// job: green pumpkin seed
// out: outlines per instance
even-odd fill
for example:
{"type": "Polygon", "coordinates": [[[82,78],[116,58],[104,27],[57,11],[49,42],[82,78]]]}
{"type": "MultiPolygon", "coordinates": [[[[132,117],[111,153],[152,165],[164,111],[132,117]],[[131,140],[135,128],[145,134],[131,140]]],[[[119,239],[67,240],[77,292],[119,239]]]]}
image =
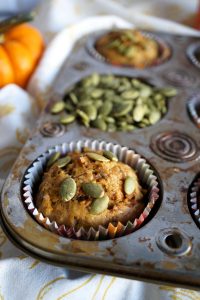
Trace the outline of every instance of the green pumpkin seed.
{"type": "Polygon", "coordinates": [[[99,118],[96,119],[91,123],[93,127],[100,129],[103,131],[106,131],[107,127],[106,123],[103,119],[99,118]]]}
{"type": "Polygon", "coordinates": [[[137,79],[132,79],[131,82],[133,86],[137,88],[141,86],[141,82],[137,79]]]}
{"type": "Polygon", "coordinates": [[[82,183],[81,187],[85,194],[90,197],[94,198],[98,198],[103,196],[104,195],[104,191],[103,187],[99,184],[91,182],[87,182],[89,183],[82,183]]]}
{"type": "Polygon", "coordinates": [[[110,123],[109,125],[108,123],[107,130],[109,132],[113,132],[117,131],[117,128],[114,124],[110,123]]]}
{"type": "Polygon", "coordinates": [[[112,110],[113,104],[111,102],[105,101],[107,102],[104,102],[100,108],[99,107],[98,113],[101,115],[105,116],[109,115],[112,110]]]}
{"type": "Polygon", "coordinates": [[[84,111],[88,117],[90,121],[91,120],[95,120],[97,115],[97,110],[95,106],[88,106],[90,105],[82,107],[82,111],[84,111]]]}
{"type": "Polygon", "coordinates": [[[79,102],[78,106],[81,107],[92,105],[93,105],[93,100],[83,100],[79,102]]]}
{"type": "Polygon", "coordinates": [[[95,199],[92,203],[90,210],[90,213],[95,215],[98,214],[102,213],[104,211],[108,208],[109,201],[109,197],[106,195],[103,196],[103,197],[95,199]]]}
{"type": "Polygon", "coordinates": [[[160,120],[161,116],[160,112],[155,110],[156,111],[152,111],[149,116],[149,120],[150,124],[154,124],[160,120]]]}
{"type": "Polygon", "coordinates": [[[76,112],[77,114],[82,120],[83,121],[87,123],[89,123],[89,118],[86,113],[81,110],[77,109],[76,112]]]}
{"type": "Polygon", "coordinates": [[[122,128],[126,131],[133,131],[135,128],[135,126],[130,124],[128,124],[122,128]]]}
{"type": "Polygon", "coordinates": [[[104,119],[107,123],[112,124],[116,123],[115,122],[115,119],[111,117],[107,116],[109,117],[105,117],[104,119]]]}
{"type": "Polygon", "coordinates": [[[113,116],[118,117],[126,115],[132,108],[132,104],[130,103],[125,103],[121,102],[123,103],[115,103],[114,107],[113,108],[113,116]]]}
{"type": "Polygon", "coordinates": [[[71,100],[74,105],[78,104],[78,99],[76,95],[72,92],[68,94],[70,95],[69,96],[71,100]]]}
{"type": "Polygon", "coordinates": [[[137,48],[134,46],[129,46],[131,47],[127,47],[125,54],[125,56],[129,58],[133,58],[135,55],[137,51],[137,48]]]}
{"type": "Polygon", "coordinates": [[[140,91],[140,97],[144,97],[145,98],[150,97],[150,96],[152,93],[152,89],[149,87],[142,87],[140,91]]]}
{"type": "Polygon", "coordinates": [[[65,109],[65,103],[63,101],[59,101],[59,102],[54,103],[52,107],[51,108],[51,113],[55,114],[59,113],[65,109]]]}
{"type": "Polygon", "coordinates": [[[73,122],[75,120],[75,116],[73,115],[64,115],[66,116],[62,116],[60,119],[60,123],[66,125],[73,122]]]}
{"type": "Polygon", "coordinates": [[[74,109],[75,108],[71,105],[73,104],[71,104],[67,102],[67,104],[65,101],[65,110],[69,111],[67,112],[72,112],[74,109]]]}
{"type": "Polygon", "coordinates": [[[97,109],[102,106],[103,102],[101,99],[95,99],[95,102],[94,100],[93,104],[97,109]]]}
{"type": "Polygon", "coordinates": [[[97,86],[100,82],[100,75],[97,73],[93,73],[91,76],[91,81],[94,86],[97,86]]]}
{"type": "Polygon", "coordinates": [[[66,179],[62,182],[62,183],[60,187],[60,194],[63,201],[65,202],[69,201],[75,196],[77,187],[76,188],[76,183],[74,179],[70,177],[66,179]]]}
{"type": "Polygon", "coordinates": [[[67,165],[67,163],[68,165],[71,160],[71,157],[67,156],[59,159],[58,159],[56,163],[55,164],[59,167],[61,168],[67,165]]]}
{"type": "Polygon", "coordinates": [[[97,98],[101,97],[103,95],[104,91],[101,89],[94,89],[91,94],[91,97],[96,99],[97,98]]]}
{"type": "Polygon", "coordinates": [[[159,90],[161,94],[162,93],[164,96],[168,97],[172,97],[177,95],[177,90],[176,89],[172,87],[167,87],[169,88],[162,88],[159,90]]]}
{"type": "Polygon", "coordinates": [[[124,182],[124,190],[127,195],[129,195],[133,193],[136,187],[136,181],[134,177],[132,177],[128,176],[128,178],[127,176],[124,182]]]}
{"type": "Polygon", "coordinates": [[[110,160],[112,161],[116,161],[117,163],[118,159],[115,154],[110,151],[106,150],[103,151],[103,156],[104,156],[110,160]]]}
{"type": "Polygon", "coordinates": [[[134,32],[130,30],[126,30],[124,33],[125,37],[131,41],[135,41],[135,39],[134,32]]]}
{"type": "Polygon", "coordinates": [[[136,122],[140,122],[143,118],[146,112],[146,111],[145,107],[141,105],[138,105],[134,108],[133,113],[133,120],[136,122]]]}
{"type": "Polygon", "coordinates": [[[87,152],[86,155],[91,159],[95,161],[107,162],[111,161],[109,159],[104,156],[94,152],[87,152]]]}
{"type": "Polygon", "coordinates": [[[157,101],[164,100],[164,98],[162,94],[160,93],[155,93],[153,98],[157,101]]]}
{"type": "Polygon", "coordinates": [[[47,163],[47,167],[49,167],[54,164],[55,161],[57,161],[61,154],[60,152],[57,152],[53,153],[47,163]]]}
{"type": "Polygon", "coordinates": [[[139,96],[139,92],[136,90],[126,90],[128,91],[124,91],[121,95],[122,98],[125,99],[135,99],[139,96]]]}

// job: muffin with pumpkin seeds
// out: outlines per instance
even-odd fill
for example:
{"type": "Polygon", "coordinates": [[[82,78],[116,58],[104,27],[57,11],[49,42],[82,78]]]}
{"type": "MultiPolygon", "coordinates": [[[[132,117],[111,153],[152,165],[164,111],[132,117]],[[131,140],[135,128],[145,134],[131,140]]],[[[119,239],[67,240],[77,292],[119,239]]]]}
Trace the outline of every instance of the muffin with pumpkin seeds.
{"type": "Polygon", "coordinates": [[[50,158],[36,197],[36,206],[39,212],[52,221],[54,221],[59,225],[64,225],[75,228],[77,230],[82,227],[87,230],[92,227],[97,230],[100,225],[107,227],[111,222],[114,226],[119,222],[126,225],[129,220],[133,221],[138,218],[145,208],[144,197],[145,192],[140,185],[136,172],[128,165],[118,161],[117,157],[110,151],[96,150],[95,151],[85,147],[83,152],[76,151],[70,152],[64,157],[60,157],[60,152],[55,152],[50,158]]]}
{"type": "Polygon", "coordinates": [[[95,48],[97,52],[101,54],[109,63],[116,65],[121,65],[134,67],[144,69],[142,68],[148,67],[154,64],[158,59],[160,55],[160,46],[157,41],[141,33],[139,30],[128,29],[124,30],[112,31],[107,33],[98,38],[95,44],[95,48]]]}

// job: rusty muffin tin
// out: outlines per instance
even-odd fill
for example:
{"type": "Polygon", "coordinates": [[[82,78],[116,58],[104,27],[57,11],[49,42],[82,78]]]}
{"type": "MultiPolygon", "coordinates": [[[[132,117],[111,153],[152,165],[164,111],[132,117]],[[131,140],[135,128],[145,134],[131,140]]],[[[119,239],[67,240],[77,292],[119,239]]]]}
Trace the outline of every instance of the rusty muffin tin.
{"type": "Polygon", "coordinates": [[[195,177],[199,172],[200,145],[199,136],[199,128],[195,125],[196,119],[191,118],[188,113],[190,100],[196,95],[200,94],[200,71],[197,67],[188,57],[187,51],[190,45],[198,42],[196,38],[159,33],[153,33],[171,48],[171,55],[169,59],[161,64],[142,70],[132,68],[118,67],[100,61],[90,54],[87,47],[88,39],[94,38],[93,34],[80,39],[65,62],[53,86],[53,91],[51,99],[38,121],[30,139],[26,143],[12,169],[5,183],[1,196],[1,224],[5,232],[14,244],[32,256],[44,261],[61,266],[66,266],[86,271],[116,275],[122,277],[159,283],[164,283],[196,289],[200,288],[200,236],[199,225],[195,223],[190,213],[187,200],[189,188],[195,177]],[[159,179],[161,191],[158,203],[148,219],[142,227],[134,232],[125,236],[104,241],[89,241],[75,240],[63,237],[49,231],[37,223],[26,210],[22,195],[22,182],[25,172],[37,158],[49,148],[55,145],[81,139],[97,139],[126,146],[145,158],[154,169],[159,179]],[[76,123],[65,126],[58,124],[58,116],[50,114],[51,103],[62,97],[75,83],[94,72],[105,74],[112,74],[142,78],[151,84],[159,87],[172,85],[177,88],[178,94],[170,100],[167,113],[161,120],[152,126],[128,132],[114,132],[110,133],[92,128],[86,128],[76,123]]]}

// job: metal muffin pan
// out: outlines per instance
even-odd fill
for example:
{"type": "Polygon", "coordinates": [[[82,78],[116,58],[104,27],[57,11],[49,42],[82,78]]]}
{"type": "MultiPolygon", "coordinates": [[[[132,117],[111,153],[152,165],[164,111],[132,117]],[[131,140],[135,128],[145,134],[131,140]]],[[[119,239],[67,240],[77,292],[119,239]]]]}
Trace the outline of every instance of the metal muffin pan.
{"type": "Polygon", "coordinates": [[[109,274],[134,279],[148,281],[156,283],[164,283],[196,289],[200,288],[200,245],[199,230],[190,213],[187,202],[188,188],[199,170],[200,148],[199,129],[190,118],[187,109],[187,104],[194,94],[200,93],[200,77],[199,69],[191,63],[186,54],[189,45],[196,42],[196,38],[186,37],[181,38],[167,34],[159,33],[153,34],[170,46],[172,53],[170,58],[162,64],[144,70],[116,67],[96,59],[87,51],[87,40],[92,36],[86,36],[78,41],[54,82],[52,96],[49,103],[39,119],[30,139],[26,143],[12,169],[5,183],[1,196],[1,224],[5,232],[11,240],[18,247],[32,256],[44,261],[61,266],[66,266],[86,271],[109,274]],[[29,214],[24,205],[22,197],[22,180],[25,173],[34,160],[52,146],[66,142],[88,138],[102,140],[126,146],[145,158],[155,170],[160,180],[162,190],[160,202],[147,222],[138,230],[128,235],[114,239],[103,241],[88,241],[74,240],[59,236],[49,231],[37,223],[29,214]],[[63,96],[75,83],[94,72],[105,74],[110,73],[142,78],[152,84],[158,86],[176,86],[179,94],[170,100],[167,114],[159,122],[152,126],[126,133],[122,132],[107,133],[93,128],[86,128],[75,123],[65,126],[58,124],[58,117],[49,114],[51,103],[63,96]]]}

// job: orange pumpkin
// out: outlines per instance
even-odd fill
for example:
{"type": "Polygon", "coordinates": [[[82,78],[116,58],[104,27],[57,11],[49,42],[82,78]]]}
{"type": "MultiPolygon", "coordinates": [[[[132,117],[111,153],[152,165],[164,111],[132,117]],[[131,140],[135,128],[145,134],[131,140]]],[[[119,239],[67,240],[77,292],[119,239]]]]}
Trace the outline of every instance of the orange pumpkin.
{"type": "Polygon", "coordinates": [[[13,27],[4,33],[0,35],[0,88],[10,83],[15,83],[21,87],[25,87],[43,51],[44,47],[44,42],[42,37],[39,31],[35,28],[31,26],[26,23],[13,27]]]}

